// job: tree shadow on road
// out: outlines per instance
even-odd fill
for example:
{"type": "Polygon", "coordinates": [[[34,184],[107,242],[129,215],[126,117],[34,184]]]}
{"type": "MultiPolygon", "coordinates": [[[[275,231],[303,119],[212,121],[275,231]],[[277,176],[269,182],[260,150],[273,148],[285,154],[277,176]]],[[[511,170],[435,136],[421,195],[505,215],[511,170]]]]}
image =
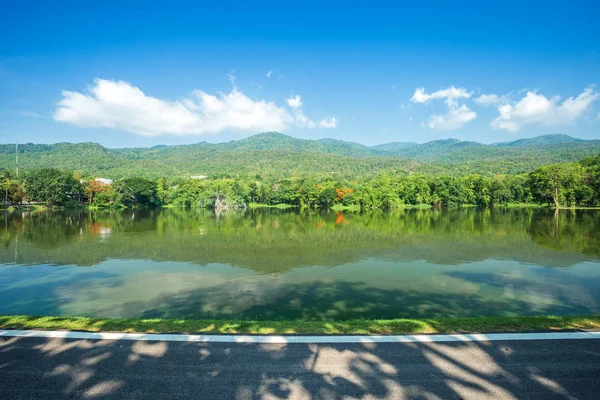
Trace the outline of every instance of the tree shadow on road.
{"type": "Polygon", "coordinates": [[[303,398],[327,399],[356,398],[418,399],[425,398],[457,399],[476,398],[591,398],[598,394],[600,370],[600,342],[590,342],[585,346],[577,346],[576,341],[553,342],[553,346],[564,346],[564,351],[544,356],[549,342],[474,342],[440,343],[273,344],[120,341],[28,338],[1,338],[0,343],[0,398],[144,398],[250,399],[303,398]]]}

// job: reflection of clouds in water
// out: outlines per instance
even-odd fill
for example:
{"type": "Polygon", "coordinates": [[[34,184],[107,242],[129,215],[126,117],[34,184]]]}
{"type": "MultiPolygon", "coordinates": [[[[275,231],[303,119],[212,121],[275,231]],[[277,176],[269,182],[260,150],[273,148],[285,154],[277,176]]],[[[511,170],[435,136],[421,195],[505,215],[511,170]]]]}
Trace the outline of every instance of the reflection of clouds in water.
{"type": "Polygon", "coordinates": [[[109,227],[102,227],[100,231],[100,236],[101,240],[105,240],[109,238],[110,237],[112,233],[112,229],[109,227]]]}
{"type": "Polygon", "coordinates": [[[447,292],[466,294],[477,294],[480,290],[480,286],[472,282],[466,281],[462,279],[458,279],[451,276],[446,275],[442,274],[437,274],[437,270],[436,273],[431,276],[430,279],[433,284],[432,289],[441,290],[447,292]]]}
{"type": "MultiPolygon", "coordinates": [[[[558,307],[567,307],[571,309],[571,313],[587,313],[600,311],[600,278],[597,274],[579,276],[577,273],[578,269],[562,270],[557,269],[551,270],[538,267],[527,269],[513,270],[506,272],[487,272],[483,270],[475,271],[450,271],[446,273],[451,276],[480,284],[484,290],[489,291],[489,288],[502,289],[502,296],[508,299],[520,301],[526,303],[530,312],[539,314],[550,313],[558,307]]],[[[582,269],[588,265],[582,265],[582,269]]]]}
{"type": "MultiPolygon", "coordinates": [[[[24,302],[36,313],[55,310],[54,314],[195,317],[250,317],[263,314],[271,317],[360,318],[378,315],[387,317],[505,315],[522,315],[534,313],[579,313],[597,309],[600,302],[599,251],[594,248],[599,214],[582,213],[591,217],[586,221],[566,219],[558,226],[567,227],[555,235],[556,224],[540,225],[544,213],[515,211],[461,211],[351,214],[319,213],[274,212],[226,213],[219,217],[175,209],[157,211],[141,210],[105,213],[48,213],[32,215],[30,222],[12,219],[6,222],[15,225],[3,239],[6,244],[0,251],[0,263],[14,262],[18,231],[19,262],[27,265],[16,278],[5,275],[5,282],[24,288],[11,291],[11,303],[24,302]],[[70,265],[64,269],[35,273],[38,263],[70,265]],[[73,269],[72,264],[93,267],[73,269]],[[92,277],[92,271],[106,274],[92,277]]],[[[8,297],[2,290],[2,271],[0,267],[0,308],[8,297]]]]}
{"type": "Polygon", "coordinates": [[[211,290],[210,300],[200,306],[198,313],[227,312],[234,314],[257,304],[267,304],[278,287],[278,281],[276,277],[266,275],[255,277],[242,270],[231,278],[218,273],[197,272],[187,273],[182,272],[172,273],[149,271],[130,276],[110,278],[102,284],[91,282],[75,290],[69,287],[61,287],[56,294],[63,299],[63,313],[72,315],[125,316],[139,316],[144,310],[137,308],[141,303],[147,307],[160,307],[164,298],[183,299],[190,293],[217,288],[217,290],[211,290]]]}
{"type": "Polygon", "coordinates": [[[504,297],[508,298],[509,299],[513,299],[515,298],[515,294],[513,285],[511,284],[507,284],[504,290],[504,297]]]}
{"type": "Polygon", "coordinates": [[[523,272],[516,269],[514,269],[507,272],[503,273],[503,275],[505,278],[506,279],[522,279],[523,277],[523,272]]]}
{"type": "Polygon", "coordinates": [[[531,305],[532,310],[539,312],[543,312],[551,307],[556,304],[559,304],[560,302],[553,294],[539,288],[540,287],[529,287],[519,296],[522,300],[531,305]]]}
{"type": "MultiPolygon", "coordinates": [[[[233,317],[239,316],[249,309],[259,307],[279,307],[278,299],[286,297],[285,307],[290,310],[301,310],[305,304],[299,299],[307,297],[304,286],[317,285],[317,294],[326,297],[335,297],[338,303],[321,305],[321,312],[328,313],[327,307],[344,309],[346,300],[344,290],[335,287],[340,282],[364,286],[365,291],[392,293],[396,291],[410,290],[432,300],[441,295],[473,296],[480,291],[480,286],[474,283],[425,269],[418,265],[403,269],[393,268],[387,263],[372,261],[368,264],[359,263],[333,268],[315,267],[297,270],[282,274],[258,274],[251,271],[224,265],[206,267],[202,269],[188,268],[189,272],[168,272],[173,268],[187,265],[178,263],[151,264],[156,270],[138,269],[136,273],[126,276],[116,276],[97,282],[90,282],[83,286],[60,288],[56,295],[61,298],[65,314],[109,316],[139,316],[141,312],[152,309],[157,313],[170,311],[165,299],[179,306],[193,297],[196,317],[228,314],[233,317]]],[[[433,310],[439,311],[439,305],[423,303],[416,308],[420,314],[426,314],[433,310]]],[[[127,261],[113,261],[110,270],[127,269],[127,261]]],[[[395,304],[394,296],[376,298],[379,303],[395,304]]],[[[352,310],[345,311],[367,314],[369,308],[354,306],[352,310]]],[[[407,305],[397,304],[400,310],[407,305]]]]}
{"type": "MultiPolygon", "coordinates": [[[[512,266],[496,272],[485,272],[483,265],[479,272],[467,270],[447,271],[446,275],[415,264],[412,277],[409,271],[395,268],[396,275],[388,275],[383,281],[375,278],[385,276],[381,265],[373,262],[368,269],[358,264],[334,268],[309,268],[276,275],[270,274],[257,274],[243,269],[222,265],[214,265],[201,269],[193,268],[181,271],[173,271],[187,264],[153,264],[157,270],[151,271],[140,268],[136,273],[58,287],[54,297],[61,298],[61,314],[91,315],[107,317],[232,318],[306,318],[310,319],[424,317],[501,315],[566,314],[579,310],[584,312],[597,309],[598,299],[591,294],[573,293],[571,286],[576,286],[579,281],[566,279],[567,286],[559,286],[534,275],[515,273],[512,266]],[[403,281],[407,274],[412,278],[403,281]]],[[[120,265],[113,265],[114,269],[125,268],[126,262],[120,265]]]]}
{"type": "Polygon", "coordinates": [[[70,300],[64,297],[62,293],[78,292],[88,287],[93,287],[112,281],[115,275],[107,271],[97,270],[85,270],[74,267],[59,267],[46,265],[26,268],[21,267],[7,268],[0,266],[0,314],[49,315],[62,315],[62,305],[70,300]]]}

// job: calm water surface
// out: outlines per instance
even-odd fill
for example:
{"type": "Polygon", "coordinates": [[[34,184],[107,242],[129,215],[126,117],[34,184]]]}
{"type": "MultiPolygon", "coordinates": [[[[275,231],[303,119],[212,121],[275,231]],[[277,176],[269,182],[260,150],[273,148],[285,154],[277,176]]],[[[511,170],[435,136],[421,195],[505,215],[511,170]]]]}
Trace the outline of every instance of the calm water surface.
{"type": "Polygon", "coordinates": [[[254,211],[216,215],[210,211],[161,210],[105,212],[101,211],[18,213],[0,214],[0,314],[61,315],[192,318],[228,318],[334,320],[361,318],[489,316],[494,315],[583,314],[600,313],[600,211],[561,211],[518,209],[407,210],[402,212],[360,214],[325,212],[254,211]]]}

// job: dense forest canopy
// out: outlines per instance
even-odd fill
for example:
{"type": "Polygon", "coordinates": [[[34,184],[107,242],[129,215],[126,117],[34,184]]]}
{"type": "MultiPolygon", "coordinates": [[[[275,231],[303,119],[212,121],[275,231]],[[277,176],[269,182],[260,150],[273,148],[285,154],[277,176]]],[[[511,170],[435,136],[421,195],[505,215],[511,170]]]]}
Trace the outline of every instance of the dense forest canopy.
{"type": "MultiPolygon", "coordinates": [[[[357,179],[369,177],[378,172],[392,173],[463,176],[478,174],[491,177],[497,174],[517,174],[528,173],[542,165],[573,162],[600,153],[600,140],[582,140],[563,135],[552,135],[488,145],[451,139],[434,141],[421,144],[402,142],[384,144],[371,147],[335,139],[306,140],[272,132],[259,134],[245,139],[215,144],[204,142],[191,145],[165,146],[142,148],[109,149],[95,143],[23,144],[19,146],[19,163],[22,171],[46,168],[77,171],[80,175],[116,179],[139,177],[150,178],[185,178],[196,175],[207,175],[212,178],[248,179],[259,175],[267,179],[332,176],[343,179],[357,179]]],[[[0,169],[14,169],[15,144],[0,145],[0,169]]]]}
{"type": "Polygon", "coordinates": [[[27,171],[18,179],[13,178],[9,170],[3,171],[1,183],[6,204],[18,204],[25,200],[32,202],[65,207],[83,204],[104,208],[115,208],[170,205],[189,208],[242,209],[254,204],[320,208],[334,207],[358,210],[402,208],[408,206],[446,207],[472,205],[483,207],[507,205],[511,203],[537,203],[555,207],[600,206],[600,156],[583,158],[580,162],[544,165],[527,174],[497,174],[491,177],[475,174],[463,176],[413,174],[380,171],[354,178],[346,178],[332,174],[275,178],[258,175],[246,178],[215,178],[202,176],[185,178],[151,179],[142,177],[126,178],[114,181],[101,180],[72,171],[47,168],[27,171]]]}

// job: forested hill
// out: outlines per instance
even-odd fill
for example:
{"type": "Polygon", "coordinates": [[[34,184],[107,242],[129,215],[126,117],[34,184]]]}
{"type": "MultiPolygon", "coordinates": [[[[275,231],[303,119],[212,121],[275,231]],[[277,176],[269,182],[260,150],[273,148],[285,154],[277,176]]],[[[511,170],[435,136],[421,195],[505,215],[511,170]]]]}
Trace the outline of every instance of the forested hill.
{"type": "MultiPolygon", "coordinates": [[[[421,144],[406,142],[395,142],[370,147],[356,143],[333,139],[310,140],[294,138],[283,134],[270,132],[235,141],[213,144],[205,142],[189,145],[136,148],[109,149],[95,143],[23,144],[19,146],[19,161],[21,170],[50,167],[80,171],[84,174],[112,178],[119,178],[135,176],[156,177],[182,177],[193,175],[226,176],[251,176],[256,175],[285,177],[312,174],[352,177],[380,171],[395,171],[418,173],[461,175],[479,173],[486,175],[528,172],[544,164],[578,161],[584,157],[600,154],[600,140],[583,140],[564,135],[549,135],[488,145],[474,142],[451,139],[433,141],[421,144]]],[[[0,145],[0,169],[14,168],[14,144],[0,145]]]]}

